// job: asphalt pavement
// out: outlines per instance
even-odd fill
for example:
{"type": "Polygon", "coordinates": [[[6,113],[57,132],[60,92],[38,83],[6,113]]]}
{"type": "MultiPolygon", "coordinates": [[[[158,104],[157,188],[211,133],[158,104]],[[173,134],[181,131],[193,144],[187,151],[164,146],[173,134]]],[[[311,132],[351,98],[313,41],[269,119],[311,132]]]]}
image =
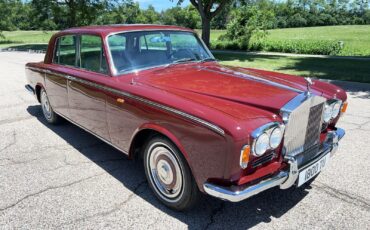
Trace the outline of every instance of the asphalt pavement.
{"type": "Polygon", "coordinates": [[[186,213],[172,211],[161,204],[148,187],[141,162],[128,160],[123,154],[79,128],[67,122],[58,126],[51,126],[44,121],[40,106],[37,102],[24,88],[25,83],[24,64],[31,61],[43,61],[43,55],[21,52],[0,52],[0,229],[53,229],[57,228],[74,229],[241,229],[370,229],[370,85],[335,82],[348,90],[349,98],[348,111],[338,124],[348,132],[341,142],[338,152],[330,161],[328,166],[311,185],[296,189],[283,190],[273,189],[239,203],[231,203],[204,196],[195,209],[186,213]]]}

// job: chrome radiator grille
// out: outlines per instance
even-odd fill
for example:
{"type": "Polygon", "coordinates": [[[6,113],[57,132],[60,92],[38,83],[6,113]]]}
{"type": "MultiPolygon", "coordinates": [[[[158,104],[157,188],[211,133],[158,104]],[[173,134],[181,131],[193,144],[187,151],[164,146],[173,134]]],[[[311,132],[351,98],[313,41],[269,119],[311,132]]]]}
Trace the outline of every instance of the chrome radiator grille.
{"type": "Polygon", "coordinates": [[[317,146],[319,145],[319,141],[321,128],[323,108],[323,103],[321,103],[310,108],[308,123],[306,131],[305,138],[304,150],[310,149],[313,146],[317,146]]]}
{"type": "Polygon", "coordinates": [[[285,106],[284,107],[281,112],[288,114],[284,138],[284,155],[295,156],[301,153],[306,152],[308,154],[313,152],[317,152],[319,145],[319,140],[322,123],[322,118],[323,108],[325,100],[323,97],[302,94],[299,95],[285,106]]]}

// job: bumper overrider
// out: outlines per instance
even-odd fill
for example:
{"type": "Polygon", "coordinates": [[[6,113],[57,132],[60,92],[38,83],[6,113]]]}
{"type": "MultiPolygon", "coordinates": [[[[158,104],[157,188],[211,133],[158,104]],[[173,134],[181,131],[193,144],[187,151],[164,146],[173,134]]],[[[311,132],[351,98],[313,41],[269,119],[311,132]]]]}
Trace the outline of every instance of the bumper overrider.
{"type": "Polygon", "coordinates": [[[298,167],[297,159],[294,157],[285,157],[284,159],[289,166],[288,170],[281,171],[274,176],[263,180],[256,184],[249,186],[239,186],[225,187],[206,182],[203,186],[205,192],[210,195],[216,197],[220,199],[229,201],[234,202],[238,202],[248,198],[264,191],[271,188],[278,186],[282,189],[286,189],[296,184],[298,178],[299,172],[312,165],[319,161],[322,157],[329,153],[332,157],[337,150],[339,141],[345,134],[345,130],[338,128],[334,131],[328,131],[327,137],[320,154],[316,157],[304,165],[299,168],[298,167]]]}

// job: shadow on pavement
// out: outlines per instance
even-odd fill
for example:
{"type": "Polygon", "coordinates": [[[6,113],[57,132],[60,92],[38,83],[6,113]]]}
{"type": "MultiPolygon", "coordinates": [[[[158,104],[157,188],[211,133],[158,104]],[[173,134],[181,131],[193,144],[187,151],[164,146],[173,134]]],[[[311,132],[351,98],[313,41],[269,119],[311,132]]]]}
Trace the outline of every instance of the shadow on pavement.
{"type": "Polygon", "coordinates": [[[37,52],[46,52],[48,44],[20,44],[18,45],[13,45],[6,48],[4,48],[4,50],[13,51],[25,51],[30,52],[28,51],[37,52]]]}
{"type": "Polygon", "coordinates": [[[186,224],[190,229],[227,228],[243,229],[252,227],[260,223],[266,223],[270,222],[272,218],[279,218],[301,201],[308,193],[309,186],[293,189],[285,190],[281,190],[277,188],[269,190],[250,199],[237,203],[224,202],[208,196],[203,196],[198,205],[192,210],[185,212],[177,212],[169,209],[160,203],[155,197],[145,182],[145,178],[144,171],[142,164],[138,161],[127,162],[129,159],[122,153],[80,128],[66,121],[60,125],[56,126],[48,124],[44,119],[41,110],[41,106],[36,106],[29,106],[27,110],[29,114],[37,118],[40,122],[58,135],[64,140],[86,157],[92,161],[120,182],[126,187],[156,208],[186,224]],[[132,183],[132,176],[139,178],[136,184],[132,183]],[[106,164],[107,161],[116,161],[116,164],[106,164]],[[145,189],[137,189],[145,183],[145,189]],[[127,164],[132,164],[133,166],[127,167],[127,164]]]}
{"type": "MultiPolygon", "coordinates": [[[[338,86],[345,90],[347,93],[348,94],[352,95],[354,98],[369,99],[370,99],[370,84],[364,83],[350,82],[333,80],[329,80],[327,81],[338,86]]],[[[370,79],[370,74],[369,77],[370,79]]]]}

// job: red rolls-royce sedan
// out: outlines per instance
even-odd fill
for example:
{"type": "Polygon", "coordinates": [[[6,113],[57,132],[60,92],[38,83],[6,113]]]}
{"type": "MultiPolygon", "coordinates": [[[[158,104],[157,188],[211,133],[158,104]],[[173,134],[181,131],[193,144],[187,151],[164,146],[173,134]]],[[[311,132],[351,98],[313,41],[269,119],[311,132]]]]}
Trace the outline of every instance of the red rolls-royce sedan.
{"type": "Polygon", "coordinates": [[[201,192],[225,200],[237,202],[276,186],[285,189],[312,181],[329,162],[345,132],[335,125],[347,108],[347,98],[345,91],[331,84],[307,78],[255,69],[225,66],[217,62],[209,50],[192,30],[175,26],[149,25],[110,25],[73,28],[59,32],[51,38],[44,61],[26,64],[27,88],[40,103],[46,121],[54,125],[64,119],[70,121],[131,157],[142,160],[149,185],[158,199],[168,206],[178,210],[190,208],[197,200],[201,192]]]}

